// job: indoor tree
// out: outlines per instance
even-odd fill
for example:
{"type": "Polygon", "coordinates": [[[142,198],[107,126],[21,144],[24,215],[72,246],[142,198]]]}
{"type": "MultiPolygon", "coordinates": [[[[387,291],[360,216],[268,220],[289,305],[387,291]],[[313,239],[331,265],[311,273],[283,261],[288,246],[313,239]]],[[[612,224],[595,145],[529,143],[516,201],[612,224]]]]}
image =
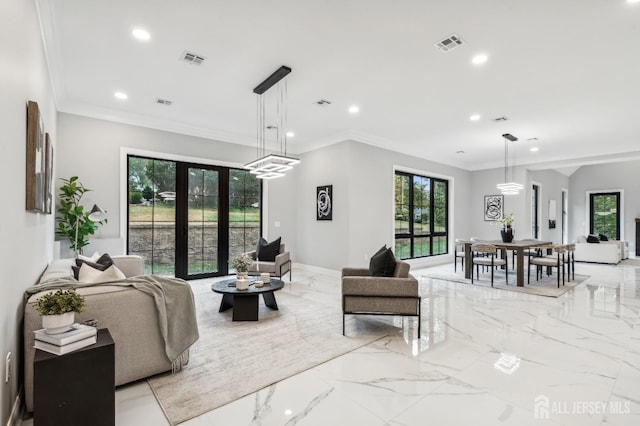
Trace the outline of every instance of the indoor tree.
{"type": "Polygon", "coordinates": [[[83,195],[91,190],[84,187],[78,180],[78,176],[74,176],[68,179],[61,178],[63,184],[60,188],[59,198],[60,202],[60,206],[57,211],[58,214],[56,218],[57,223],[56,234],[70,239],[70,247],[74,252],[76,257],[89,242],[87,237],[94,234],[100,224],[107,223],[107,219],[93,222],[90,218],[91,211],[85,211],[84,206],[80,204],[83,195]]]}

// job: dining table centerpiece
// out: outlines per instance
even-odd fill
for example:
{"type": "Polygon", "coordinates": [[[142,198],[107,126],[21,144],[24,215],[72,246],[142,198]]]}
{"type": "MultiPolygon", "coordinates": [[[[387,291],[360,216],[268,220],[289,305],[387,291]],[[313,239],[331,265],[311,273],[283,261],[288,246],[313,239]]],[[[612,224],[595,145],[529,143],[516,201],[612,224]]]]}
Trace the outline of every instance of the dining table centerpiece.
{"type": "Polygon", "coordinates": [[[515,219],[514,215],[515,214],[511,213],[507,215],[504,215],[496,221],[503,226],[500,232],[501,232],[502,242],[513,242],[514,234],[513,230],[512,225],[515,219]]]}

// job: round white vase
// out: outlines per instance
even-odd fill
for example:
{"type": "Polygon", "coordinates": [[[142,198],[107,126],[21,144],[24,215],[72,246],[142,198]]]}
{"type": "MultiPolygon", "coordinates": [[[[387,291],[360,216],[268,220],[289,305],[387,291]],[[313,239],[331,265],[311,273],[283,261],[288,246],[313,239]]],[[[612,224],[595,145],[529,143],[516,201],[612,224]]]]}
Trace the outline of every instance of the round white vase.
{"type": "Polygon", "coordinates": [[[65,332],[69,330],[75,319],[75,312],[67,312],[67,313],[56,315],[42,315],[42,327],[46,329],[45,332],[47,334],[57,334],[65,332]]]}

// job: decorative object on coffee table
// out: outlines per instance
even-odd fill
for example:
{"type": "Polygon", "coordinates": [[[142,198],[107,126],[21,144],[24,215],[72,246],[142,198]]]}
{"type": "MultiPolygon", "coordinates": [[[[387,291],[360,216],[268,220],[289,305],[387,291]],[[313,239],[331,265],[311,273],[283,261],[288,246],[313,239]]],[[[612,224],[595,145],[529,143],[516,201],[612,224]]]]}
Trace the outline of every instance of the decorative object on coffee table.
{"type": "Polygon", "coordinates": [[[64,290],[60,289],[53,293],[47,293],[39,298],[35,307],[38,312],[42,317],[42,325],[46,330],[46,334],[53,334],[62,333],[69,330],[75,319],[75,312],[83,312],[85,304],[84,297],[72,290],[64,290]]]}
{"type": "Polygon", "coordinates": [[[231,267],[236,270],[236,274],[238,279],[247,279],[248,275],[248,271],[253,262],[253,260],[246,254],[242,254],[232,258],[230,262],[231,267]]]}

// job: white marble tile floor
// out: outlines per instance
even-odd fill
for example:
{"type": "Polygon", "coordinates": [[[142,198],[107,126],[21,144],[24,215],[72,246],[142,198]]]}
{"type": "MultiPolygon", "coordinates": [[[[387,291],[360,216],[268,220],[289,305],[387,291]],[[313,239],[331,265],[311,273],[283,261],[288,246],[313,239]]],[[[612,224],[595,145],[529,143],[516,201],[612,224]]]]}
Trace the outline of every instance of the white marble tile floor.
{"type": "MultiPolygon", "coordinates": [[[[184,423],[183,425],[386,425],[640,425],[640,268],[577,263],[576,273],[590,275],[589,279],[557,299],[420,277],[422,300],[422,338],[418,340],[416,320],[393,317],[386,319],[398,327],[395,334],[320,365],[184,423]]],[[[166,425],[166,420],[145,381],[119,388],[116,394],[117,426],[166,425]]],[[[339,278],[294,270],[296,281],[282,290],[329,303],[340,303],[339,278]]],[[[419,278],[423,271],[414,269],[413,274],[419,278]]],[[[362,315],[356,321],[371,321],[362,315]]],[[[22,425],[32,426],[29,418],[22,425]]]]}

